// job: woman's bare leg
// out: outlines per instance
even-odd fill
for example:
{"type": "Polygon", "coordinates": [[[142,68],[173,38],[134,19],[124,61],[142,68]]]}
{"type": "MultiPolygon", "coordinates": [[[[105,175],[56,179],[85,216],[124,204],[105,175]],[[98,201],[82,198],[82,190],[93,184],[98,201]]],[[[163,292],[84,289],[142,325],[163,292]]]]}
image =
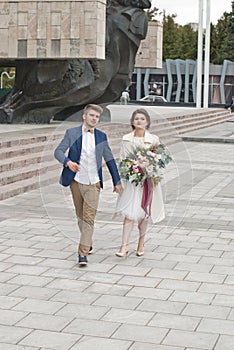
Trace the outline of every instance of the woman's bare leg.
{"type": "Polygon", "coordinates": [[[148,220],[146,219],[142,219],[138,224],[139,234],[139,238],[138,242],[137,251],[138,255],[143,255],[144,251],[144,241],[147,228],[148,224],[148,220]]]}
{"type": "Polygon", "coordinates": [[[118,253],[115,254],[118,256],[123,256],[127,253],[129,249],[128,247],[130,235],[133,229],[134,225],[134,220],[131,220],[126,217],[124,219],[123,226],[122,241],[120,249],[118,253]]]}

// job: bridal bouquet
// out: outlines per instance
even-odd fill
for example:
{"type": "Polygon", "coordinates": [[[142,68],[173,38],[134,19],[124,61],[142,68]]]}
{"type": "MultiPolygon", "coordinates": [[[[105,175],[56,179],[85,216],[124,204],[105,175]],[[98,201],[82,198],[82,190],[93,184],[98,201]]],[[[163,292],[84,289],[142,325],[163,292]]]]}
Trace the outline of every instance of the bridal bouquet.
{"type": "Polygon", "coordinates": [[[157,185],[161,181],[162,177],[162,168],[165,168],[167,164],[171,161],[171,156],[167,153],[163,144],[153,145],[149,148],[141,147],[136,147],[132,152],[128,154],[127,158],[120,161],[119,166],[120,177],[138,186],[139,184],[143,187],[146,181],[151,180],[152,185],[157,185]]]}

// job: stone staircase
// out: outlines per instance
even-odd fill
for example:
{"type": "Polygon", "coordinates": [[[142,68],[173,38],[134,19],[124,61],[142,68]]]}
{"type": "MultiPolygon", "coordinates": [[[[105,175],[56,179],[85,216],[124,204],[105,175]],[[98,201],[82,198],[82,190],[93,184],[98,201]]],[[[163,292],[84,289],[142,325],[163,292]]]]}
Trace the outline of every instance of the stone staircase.
{"type": "Polygon", "coordinates": [[[58,163],[53,156],[53,152],[60,139],[63,137],[64,132],[60,132],[53,134],[54,128],[41,128],[37,131],[33,130],[31,135],[25,135],[21,134],[17,136],[17,132],[8,134],[6,133],[0,135],[0,136],[4,135],[0,142],[1,151],[0,158],[0,184],[1,188],[0,195],[0,200],[8,198],[58,181],[59,177],[59,167],[58,163]]]}
{"type": "MultiPolygon", "coordinates": [[[[62,138],[67,127],[73,127],[75,123],[64,125],[62,129],[53,123],[49,126],[41,126],[37,128],[28,129],[27,132],[22,131],[6,132],[0,133],[0,145],[1,149],[0,160],[0,184],[1,188],[0,195],[1,200],[53,183],[58,182],[61,170],[60,166],[53,156],[54,149],[62,138]]],[[[168,116],[166,119],[158,116],[152,120],[151,127],[151,132],[157,134],[164,144],[168,145],[182,141],[177,136],[181,134],[227,121],[232,117],[228,111],[220,109],[216,109],[203,112],[168,116]]],[[[118,158],[120,147],[120,140],[124,134],[131,131],[130,125],[121,123],[101,123],[100,127],[103,131],[107,132],[110,144],[115,157],[118,158]]]]}
{"type": "MultiPolygon", "coordinates": [[[[181,142],[179,135],[203,128],[215,125],[229,120],[233,117],[227,110],[219,109],[215,109],[204,112],[194,113],[182,115],[169,116],[166,118],[162,118],[158,116],[155,120],[151,120],[151,124],[150,131],[153,133],[158,135],[162,143],[166,145],[175,144],[173,143],[181,142]]],[[[123,134],[131,131],[131,129],[128,125],[120,126],[122,125],[117,123],[115,124],[104,126],[101,129],[106,131],[109,137],[112,150],[115,156],[118,157],[120,147],[120,143],[119,141],[123,134]]]]}

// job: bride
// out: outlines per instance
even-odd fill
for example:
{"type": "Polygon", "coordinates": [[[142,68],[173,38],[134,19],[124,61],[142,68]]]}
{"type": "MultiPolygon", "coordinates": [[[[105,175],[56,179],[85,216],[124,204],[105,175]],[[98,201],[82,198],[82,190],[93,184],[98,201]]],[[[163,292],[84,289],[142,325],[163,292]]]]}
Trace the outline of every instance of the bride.
{"type": "MultiPolygon", "coordinates": [[[[143,188],[140,184],[136,185],[126,180],[124,184],[124,191],[119,197],[117,203],[117,212],[121,212],[124,216],[122,238],[121,246],[118,252],[116,252],[116,256],[121,257],[127,256],[129,249],[129,239],[136,220],[138,223],[139,237],[136,255],[139,256],[144,256],[144,240],[147,228],[149,215],[148,217],[142,206],[142,200],[143,188]]],[[[123,160],[128,158],[128,154],[133,151],[137,147],[142,147],[149,148],[153,145],[158,145],[160,142],[158,136],[151,134],[148,130],[150,126],[150,117],[148,113],[145,109],[138,109],[133,112],[130,121],[133,131],[123,136],[120,154],[120,159],[123,160]]],[[[155,223],[159,222],[165,218],[164,206],[160,182],[151,190],[153,191],[152,195],[151,212],[150,216],[154,224],[155,223]]]]}

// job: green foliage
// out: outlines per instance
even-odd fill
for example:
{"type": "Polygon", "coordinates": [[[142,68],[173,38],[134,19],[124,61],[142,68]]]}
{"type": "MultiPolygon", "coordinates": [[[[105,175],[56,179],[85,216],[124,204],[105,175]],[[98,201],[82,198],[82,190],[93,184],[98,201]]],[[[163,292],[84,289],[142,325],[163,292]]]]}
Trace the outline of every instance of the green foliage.
{"type": "Polygon", "coordinates": [[[164,15],[163,26],[163,60],[170,59],[187,59],[196,60],[197,52],[197,31],[194,31],[190,24],[183,26],[178,25],[175,21],[176,15],[164,15]]]}
{"type": "Polygon", "coordinates": [[[146,10],[147,17],[149,22],[150,21],[154,21],[157,19],[155,19],[158,14],[159,9],[155,7],[152,8],[146,10]]]}
{"type": "MultiPolygon", "coordinates": [[[[163,60],[170,59],[186,59],[197,60],[197,50],[198,32],[189,24],[182,26],[175,23],[176,15],[166,15],[164,12],[163,23],[163,60]]],[[[211,34],[210,57],[211,64],[222,64],[224,59],[229,60],[234,62],[234,1],[232,1],[232,11],[229,13],[225,12],[215,25],[211,24],[211,34]]]]}
{"type": "Polygon", "coordinates": [[[197,56],[197,31],[194,31],[190,24],[188,24],[184,26],[179,26],[178,31],[177,48],[178,46],[178,56],[179,58],[184,60],[189,59],[196,60],[197,56]]]}
{"type": "Polygon", "coordinates": [[[225,34],[227,35],[225,35],[221,44],[221,53],[220,55],[222,60],[226,59],[234,62],[234,1],[232,1],[232,11],[229,13],[224,12],[225,23],[224,21],[225,27],[224,25],[225,34]]]}
{"type": "Polygon", "coordinates": [[[157,145],[152,145],[149,147],[136,147],[128,154],[126,159],[121,160],[118,167],[121,178],[130,182],[136,185],[144,185],[147,179],[151,179],[154,185],[158,184],[161,180],[163,176],[161,169],[166,167],[168,163],[172,160],[171,156],[170,156],[162,143],[157,145]]]}
{"type": "Polygon", "coordinates": [[[229,60],[234,61],[234,25],[233,21],[234,11],[234,2],[232,2],[232,12],[230,13],[224,12],[223,16],[219,19],[216,26],[211,26],[211,62],[215,64],[222,64],[223,60],[225,59],[229,60]]]}
{"type": "Polygon", "coordinates": [[[211,23],[211,29],[210,46],[210,61],[214,64],[219,64],[220,62],[220,51],[219,49],[221,46],[220,36],[218,34],[217,27],[215,26],[211,23]]]}
{"type": "Polygon", "coordinates": [[[15,67],[0,67],[0,74],[2,85],[4,89],[11,89],[14,87],[15,77],[14,79],[15,73],[15,67]],[[3,76],[2,74],[3,72],[3,76]]]}
{"type": "Polygon", "coordinates": [[[173,59],[180,58],[178,55],[178,24],[175,23],[174,18],[177,16],[173,15],[167,15],[167,17],[164,13],[163,24],[163,60],[168,59],[173,59]]]}

